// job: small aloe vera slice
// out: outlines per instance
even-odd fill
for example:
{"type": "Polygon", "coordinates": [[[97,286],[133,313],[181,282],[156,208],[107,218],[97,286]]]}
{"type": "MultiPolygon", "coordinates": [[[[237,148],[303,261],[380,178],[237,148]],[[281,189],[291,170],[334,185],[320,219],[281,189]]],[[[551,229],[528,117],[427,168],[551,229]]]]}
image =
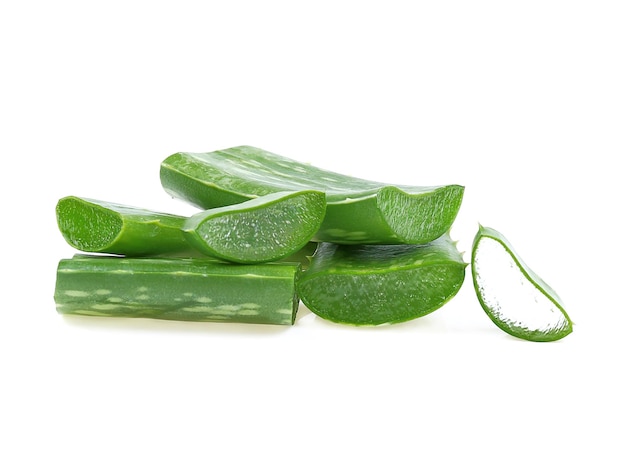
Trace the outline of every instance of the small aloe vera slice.
{"type": "Polygon", "coordinates": [[[240,265],[202,258],[126,258],[111,256],[77,256],[59,261],[54,297],[57,305],[57,311],[63,314],[134,318],[149,318],[188,321],[203,321],[293,325],[299,301],[295,292],[295,279],[300,267],[298,263],[271,263],[259,265],[240,265]]]}
{"type": "Polygon", "coordinates": [[[458,292],[464,279],[466,264],[448,234],[426,245],[339,245],[332,243],[320,243],[309,268],[297,279],[297,291],[302,301],[313,313],[331,321],[353,325],[378,325],[402,322],[426,315],[441,307],[458,292]]]}
{"type": "Polygon", "coordinates": [[[251,146],[241,146],[207,153],[175,153],[161,163],[160,177],[162,185],[168,193],[204,209],[239,203],[257,197],[280,191],[317,190],[326,192],[327,204],[326,215],[315,240],[346,244],[421,244],[432,241],[449,230],[459,210],[464,190],[463,186],[451,185],[432,187],[398,186],[346,176],[305,164],[251,146]]]}
{"type": "Polygon", "coordinates": [[[496,325],[508,334],[522,339],[534,341],[553,341],[563,338],[572,332],[572,323],[555,291],[526,265],[503,235],[494,229],[481,226],[474,239],[471,258],[473,282],[478,299],[485,312],[496,325]]]}
{"type": "Polygon", "coordinates": [[[153,255],[187,251],[190,247],[181,229],[185,219],[184,217],[113,203],[90,199],[68,196],[59,200],[56,207],[56,214],[58,226],[65,240],[73,247],[82,251],[97,253],[104,253],[137,256],[153,255]]]}
{"type": "Polygon", "coordinates": [[[258,263],[278,260],[294,254],[307,244],[319,228],[325,214],[325,193],[317,191],[306,190],[295,192],[278,192],[238,204],[207,210],[196,214],[187,219],[182,229],[191,245],[204,254],[233,262],[244,263],[258,263]]]}

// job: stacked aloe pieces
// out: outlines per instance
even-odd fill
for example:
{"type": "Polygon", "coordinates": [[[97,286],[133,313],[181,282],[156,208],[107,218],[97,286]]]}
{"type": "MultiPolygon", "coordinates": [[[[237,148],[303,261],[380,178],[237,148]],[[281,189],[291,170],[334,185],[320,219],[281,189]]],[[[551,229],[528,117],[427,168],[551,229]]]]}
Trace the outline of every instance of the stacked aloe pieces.
{"type": "Polygon", "coordinates": [[[460,207],[463,193],[462,186],[421,187],[395,186],[351,177],[316,168],[257,148],[243,146],[207,153],[176,153],[161,162],[161,182],[166,192],[202,209],[189,218],[120,204],[70,196],[60,199],[56,208],[58,227],[69,245],[84,252],[59,262],[55,295],[58,311],[65,314],[279,324],[293,324],[300,300],[312,311],[325,318],[342,323],[374,325],[408,320],[430,313],[454,296],[462,284],[466,265],[447,233],[460,207]]]}
{"type": "MultiPolygon", "coordinates": [[[[67,314],[293,325],[300,300],[314,313],[333,322],[355,325],[377,325],[402,322],[434,312],[457,294],[464,280],[466,263],[448,234],[461,205],[464,189],[460,184],[429,187],[386,184],[331,172],[247,145],[206,153],[176,153],[162,161],[159,173],[164,191],[201,209],[189,218],[114,203],[70,196],[59,200],[56,210],[59,229],[69,244],[85,253],[59,262],[55,295],[58,311],[67,314]]],[[[532,338],[527,328],[501,321],[484,300],[485,291],[475,286],[483,307],[497,325],[514,336],[532,338]]],[[[559,325],[557,335],[535,336],[536,340],[552,340],[565,334],[559,325]]]]}

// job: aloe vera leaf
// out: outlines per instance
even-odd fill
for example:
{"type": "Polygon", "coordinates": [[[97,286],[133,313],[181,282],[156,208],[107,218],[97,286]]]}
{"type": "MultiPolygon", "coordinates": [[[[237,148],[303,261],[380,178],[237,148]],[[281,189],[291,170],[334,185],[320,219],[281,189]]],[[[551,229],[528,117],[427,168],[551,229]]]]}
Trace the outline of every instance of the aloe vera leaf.
{"type": "Polygon", "coordinates": [[[473,284],[479,301],[485,312],[498,327],[512,336],[531,341],[553,341],[563,338],[572,332],[573,326],[572,322],[562,305],[562,301],[553,289],[527,266],[504,236],[494,229],[480,226],[473,243],[471,260],[473,284]]]}
{"type": "Polygon", "coordinates": [[[298,263],[271,263],[256,265],[240,265],[207,259],[183,258],[127,258],[111,256],[90,256],[84,255],[59,261],[54,295],[58,312],[64,314],[132,318],[148,318],[187,321],[203,321],[293,325],[299,302],[295,290],[295,279],[300,267],[298,263]]]}
{"type": "Polygon", "coordinates": [[[204,254],[233,262],[244,263],[258,263],[278,260],[297,252],[307,244],[319,228],[325,213],[325,194],[318,191],[305,190],[294,192],[276,192],[238,204],[206,210],[189,217],[183,226],[183,230],[190,244],[204,254]]]}
{"type": "Polygon", "coordinates": [[[56,207],[56,215],[58,226],[64,238],[72,247],[87,252],[139,256],[154,255],[189,251],[190,247],[182,231],[182,226],[185,221],[185,217],[97,200],[68,196],[59,200],[56,207]]]}
{"type": "Polygon", "coordinates": [[[327,200],[326,216],[314,240],[348,244],[420,244],[432,241],[448,231],[457,215],[465,188],[458,185],[427,187],[393,185],[356,178],[328,171],[249,146],[241,146],[207,153],[175,153],[161,163],[160,176],[162,185],[168,193],[204,209],[234,204],[276,192],[314,189],[325,192],[327,200]]]}
{"type": "Polygon", "coordinates": [[[426,315],[441,307],[457,293],[463,283],[466,264],[449,235],[445,235],[426,245],[339,245],[332,243],[320,243],[309,268],[297,279],[297,291],[302,301],[313,313],[331,321],[353,325],[378,325],[402,322],[426,315]]]}

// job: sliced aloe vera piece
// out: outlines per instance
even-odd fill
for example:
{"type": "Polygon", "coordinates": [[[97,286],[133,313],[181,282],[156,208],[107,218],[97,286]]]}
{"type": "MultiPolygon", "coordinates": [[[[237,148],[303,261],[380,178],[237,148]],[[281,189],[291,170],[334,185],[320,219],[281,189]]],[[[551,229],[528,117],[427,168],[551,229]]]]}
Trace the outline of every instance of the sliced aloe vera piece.
{"type": "Polygon", "coordinates": [[[325,213],[325,193],[317,191],[305,190],[296,192],[278,192],[237,204],[208,210],[195,214],[184,223],[183,230],[191,245],[201,252],[207,255],[238,263],[258,263],[277,260],[297,252],[307,244],[319,228],[325,213]]]}
{"type": "Polygon", "coordinates": [[[162,186],[170,194],[205,209],[240,203],[250,199],[280,191],[317,190],[326,192],[327,204],[326,215],[315,240],[346,244],[397,244],[401,243],[420,244],[432,241],[448,231],[457,215],[465,188],[458,185],[427,187],[393,185],[351,177],[328,171],[249,146],[241,146],[207,153],[190,153],[182,152],[171,155],[162,162],[160,174],[162,186]]]}
{"type": "Polygon", "coordinates": [[[572,323],[555,291],[526,265],[503,235],[494,229],[481,226],[474,239],[471,260],[473,282],[478,299],[485,312],[498,327],[512,336],[531,341],[553,341],[563,338],[572,332],[572,323]]]}
{"type": "Polygon", "coordinates": [[[180,216],[146,210],[130,206],[90,199],[68,196],[59,200],[56,207],[56,214],[58,226],[65,240],[73,247],[82,251],[136,256],[153,255],[187,251],[190,247],[181,229],[186,218],[180,216]]]}
{"type": "Polygon", "coordinates": [[[447,234],[426,245],[339,245],[332,243],[320,243],[309,268],[297,279],[297,291],[303,303],[314,313],[333,322],[355,325],[378,325],[402,322],[426,315],[441,307],[457,293],[463,282],[467,265],[447,234]]]}
{"type": "Polygon", "coordinates": [[[54,297],[57,305],[57,311],[63,314],[134,318],[149,318],[188,321],[206,321],[290,325],[294,323],[299,301],[295,291],[295,279],[300,267],[298,263],[270,263],[259,265],[239,265],[207,259],[179,258],[126,258],[110,256],[77,256],[59,261],[54,297]]]}

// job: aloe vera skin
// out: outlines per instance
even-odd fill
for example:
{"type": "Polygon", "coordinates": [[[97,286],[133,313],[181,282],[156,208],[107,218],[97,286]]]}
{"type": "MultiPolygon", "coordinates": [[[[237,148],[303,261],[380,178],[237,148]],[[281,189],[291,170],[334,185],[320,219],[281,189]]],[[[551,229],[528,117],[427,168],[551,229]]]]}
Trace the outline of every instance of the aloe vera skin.
{"type": "Polygon", "coordinates": [[[207,259],[181,258],[126,258],[111,256],[93,256],[84,255],[59,261],[54,296],[58,312],[63,314],[131,318],[147,318],[184,321],[228,322],[285,325],[293,325],[299,302],[295,289],[295,280],[300,268],[299,263],[271,263],[253,266],[232,264],[207,259]]]}
{"type": "Polygon", "coordinates": [[[297,291],[304,305],[321,317],[334,322],[352,325],[375,325],[399,323],[426,315],[443,306],[458,292],[464,280],[466,264],[449,235],[445,235],[426,245],[339,245],[332,243],[320,243],[309,268],[297,279],[297,291]]]}
{"type": "Polygon", "coordinates": [[[521,339],[540,342],[549,342],[561,339],[573,331],[573,323],[563,307],[562,302],[556,292],[524,262],[508,240],[501,233],[494,229],[480,225],[473,242],[471,260],[473,285],[478,299],[483,309],[495,325],[510,335],[521,339]],[[511,259],[513,264],[511,268],[516,267],[525,279],[541,293],[562,314],[565,324],[557,329],[548,331],[538,330],[531,330],[515,323],[515,320],[507,320],[501,316],[485,301],[479,281],[480,277],[477,261],[479,247],[484,238],[497,242],[511,259]]]}
{"type": "Polygon", "coordinates": [[[185,217],[92,199],[81,198],[74,196],[68,196],[59,200],[56,207],[57,224],[65,240],[74,248],[86,252],[136,256],[141,256],[189,252],[191,247],[187,241],[182,230],[185,217]]]}
{"type": "Polygon", "coordinates": [[[240,146],[208,153],[175,153],[161,163],[160,177],[162,185],[169,194],[204,209],[234,204],[274,192],[312,189],[325,192],[327,199],[326,216],[314,240],[348,244],[422,244],[434,240],[449,230],[459,210],[465,188],[458,185],[430,187],[398,186],[346,176],[305,164],[251,146],[240,146]]]}
{"type": "Polygon", "coordinates": [[[294,254],[307,245],[319,228],[324,217],[326,206],[325,193],[317,191],[306,190],[294,192],[279,192],[260,197],[238,204],[203,211],[188,218],[183,226],[183,230],[190,244],[204,254],[233,262],[251,264],[279,260],[294,254]]]}

